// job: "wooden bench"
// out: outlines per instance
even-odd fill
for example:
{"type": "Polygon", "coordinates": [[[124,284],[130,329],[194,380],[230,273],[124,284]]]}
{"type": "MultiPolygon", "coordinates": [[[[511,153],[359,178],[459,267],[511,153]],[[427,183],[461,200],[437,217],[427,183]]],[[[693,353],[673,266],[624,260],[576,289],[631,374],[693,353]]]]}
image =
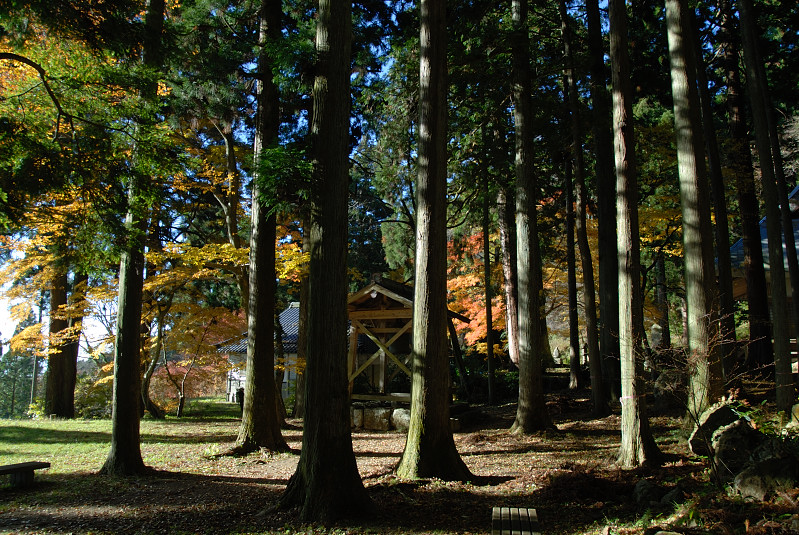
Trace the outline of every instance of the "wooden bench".
{"type": "Polygon", "coordinates": [[[493,507],[492,515],[492,535],[539,535],[539,525],[536,510],[532,508],[493,507]]]}
{"type": "Polygon", "coordinates": [[[49,468],[50,462],[25,462],[14,464],[0,466],[0,475],[5,475],[7,474],[11,476],[11,485],[16,488],[25,488],[33,485],[34,475],[34,471],[38,469],[49,468]]]}

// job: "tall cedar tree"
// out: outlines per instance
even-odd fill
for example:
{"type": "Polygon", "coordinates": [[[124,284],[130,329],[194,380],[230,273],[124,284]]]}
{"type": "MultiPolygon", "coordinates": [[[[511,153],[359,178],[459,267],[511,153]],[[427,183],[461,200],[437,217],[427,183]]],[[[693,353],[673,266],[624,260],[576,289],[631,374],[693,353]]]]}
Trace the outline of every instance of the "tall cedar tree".
{"type": "Polygon", "coordinates": [[[467,480],[472,476],[456,449],[449,422],[450,388],[449,358],[446,335],[448,322],[446,278],[446,204],[447,132],[446,0],[422,0],[420,4],[420,60],[419,123],[416,228],[412,364],[411,411],[406,444],[396,473],[399,477],[412,479],[434,477],[446,480],[467,480]]]}
{"type": "Polygon", "coordinates": [[[619,269],[619,333],[621,364],[622,411],[621,426],[622,438],[618,461],[620,466],[630,468],[652,462],[658,454],[657,446],[652,436],[647,418],[641,349],[643,334],[640,329],[642,312],[640,282],[640,248],[639,237],[636,165],[632,108],[632,90],[630,76],[627,37],[626,0],[609,0],[610,31],[610,57],[612,69],[612,90],[614,146],[616,175],[619,269]]]}
{"type": "Polygon", "coordinates": [[[721,0],[720,5],[722,16],[721,32],[726,79],[728,119],[730,138],[729,147],[726,152],[730,170],[735,178],[744,253],[744,267],[748,308],[749,336],[747,368],[754,369],[773,362],[773,351],[767,287],[759,223],[759,203],[757,198],[752,157],[749,145],[744,99],[739,67],[740,43],[730,0],[721,0]]]}
{"type": "Polygon", "coordinates": [[[788,343],[789,337],[787,299],[783,254],[781,217],[769,133],[767,114],[767,82],[757,64],[761,61],[757,45],[758,34],[754,22],[752,8],[750,0],[739,0],[741,32],[747,78],[747,86],[750,102],[755,133],[755,139],[762,177],[762,192],[766,213],[766,221],[768,240],[772,306],[775,376],[776,382],[777,408],[782,411],[790,411],[794,399],[794,392],[788,343]]]}
{"type": "Polygon", "coordinates": [[[276,396],[276,384],[274,374],[275,349],[274,320],[276,283],[275,262],[276,218],[261,198],[262,182],[276,177],[263,177],[260,169],[266,148],[277,146],[280,123],[280,106],[278,89],[273,80],[272,60],[269,51],[280,38],[282,6],[280,0],[262,0],[260,15],[256,126],[253,151],[254,155],[249,262],[249,280],[247,356],[245,390],[242,416],[235,450],[250,452],[263,448],[275,451],[287,451],[288,447],[281,433],[276,396]]]}
{"type": "MultiPolygon", "coordinates": [[[[566,155],[564,166],[564,171],[566,195],[566,218],[567,264],[568,310],[569,332],[569,353],[570,375],[569,389],[575,390],[581,387],[579,378],[581,365],[580,360],[580,338],[577,293],[576,262],[574,231],[575,219],[572,168],[572,160],[566,155]]],[[[568,92],[568,86],[564,84],[564,89],[568,92]]]]}
{"type": "Polygon", "coordinates": [[[725,364],[731,365],[731,358],[735,349],[736,334],[735,329],[735,304],[733,296],[733,289],[728,214],[721,158],[712,109],[706,66],[702,54],[701,39],[698,33],[696,17],[688,11],[686,30],[690,32],[696,69],[696,79],[701,109],[701,121],[706,149],[710,184],[713,205],[716,261],[718,273],[719,341],[724,379],[728,373],[725,364]]]}
{"type": "Polygon", "coordinates": [[[715,304],[716,291],[708,177],[705,162],[705,148],[701,124],[700,105],[695,76],[697,66],[694,54],[695,50],[687,6],[682,0],[666,0],[667,29],[671,70],[671,79],[683,225],[683,239],[688,332],[689,397],[688,402],[689,415],[696,419],[707,408],[721,397],[723,384],[721,354],[718,336],[718,311],[715,304]]]}
{"type": "Polygon", "coordinates": [[[61,267],[56,269],[50,289],[50,313],[49,332],[48,373],[46,377],[45,398],[45,414],[63,418],[74,418],[74,394],[77,372],[77,352],[73,361],[64,340],[59,340],[64,334],[68,326],[68,320],[63,311],[67,305],[67,290],[68,282],[66,270],[61,267]]]}
{"type": "MultiPolygon", "coordinates": [[[[136,475],[147,471],[141,456],[140,439],[140,399],[141,379],[140,331],[142,311],[144,254],[144,237],[147,221],[145,216],[146,210],[142,196],[143,178],[134,171],[130,176],[125,223],[127,233],[120,260],[117,329],[115,342],[111,449],[100,473],[115,475],[136,475]]],[[[142,63],[145,67],[159,71],[162,64],[162,37],[165,7],[164,0],[150,0],[145,16],[142,63]]],[[[157,85],[151,82],[142,92],[145,99],[155,99],[157,95],[157,85]]]]}
{"type": "Polygon", "coordinates": [[[598,0],[586,0],[586,17],[588,33],[590,60],[590,85],[593,108],[591,121],[595,153],[595,170],[597,185],[598,233],[600,332],[600,347],[602,360],[601,383],[595,380],[592,368],[592,387],[603,391],[592,394],[594,399],[605,399],[604,403],[593,406],[597,414],[609,414],[608,400],[618,397],[619,392],[618,287],[618,270],[615,178],[613,166],[613,148],[611,134],[611,108],[605,73],[604,49],[598,0]]]}
{"type": "MultiPolygon", "coordinates": [[[[794,331],[788,333],[788,338],[799,335],[799,268],[791,210],[789,205],[788,190],[785,177],[779,137],[767,74],[757,43],[759,36],[759,31],[753,45],[753,55],[757,58],[754,64],[756,75],[761,81],[758,85],[765,110],[769,144],[770,144],[774,178],[776,183],[782,225],[784,253],[787,258],[792,293],[791,300],[794,322],[794,331]]],[[[777,390],[777,403],[781,410],[790,410],[794,396],[795,386],[793,382],[789,357],[775,362],[777,390]]],[[[757,24],[752,20],[748,20],[747,25],[752,33],[756,32],[757,24]]],[[[752,15],[751,6],[747,5],[746,10],[752,15]]]]}
{"type": "Polygon", "coordinates": [[[596,415],[606,412],[606,400],[603,394],[601,375],[601,368],[596,299],[593,262],[588,238],[587,219],[588,194],[585,180],[581,121],[575,67],[575,61],[572,50],[572,34],[565,1],[559,3],[562,26],[564,53],[567,64],[565,80],[567,99],[570,112],[576,195],[576,230],[582,269],[583,291],[583,306],[585,317],[587,354],[592,380],[592,396],[593,410],[596,415]]]}
{"type": "MultiPolygon", "coordinates": [[[[491,255],[490,226],[491,218],[490,214],[489,185],[489,174],[485,173],[483,185],[483,210],[482,227],[483,233],[484,279],[486,326],[486,349],[488,384],[488,394],[489,404],[493,404],[495,400],[494,374],[495,370],[493,347],[493,328],[492,305],[493,294],[491,282],[491,255]]],[[[452,340],[453,348],[459,348],[457,338],[452,340]]]]}
{"type": "Polygon", "coordinates": [[[506,328],[509,359],[513,364],[518,366],[518,293],[516,255],[516,230],[514,217],[515,211],[515,198],[507,185],[501,184],[499,188],[497,199],[498,225],[500,232],[500,242],[502,258],[502,266],[504,285],[504,294],[506,314],[506,328]]]}
{"type": "Polygon", "coordinates": [[[349,169],[349,146],[351,4],[350,0],[319,0],[316,36],[316,65],[313,95],[313,116],[310,133],[314,159],[312,176],[313,184],[308,242],[310,247],[307,362],[305,372],[306,404],[302,451],[296,471],[290,480],[280,503],[281,507],[301,506],[300,518],[307,521],[329,521],[342,516],[362,515],[371,503],[359,475],[353,451],[350,424],[347,364],[347,205],[349,169]]]}
{"type": "Polygon", "coordinates": [[[519,394],[516,417],[511,430],[518,433],[529,433],[553,427],[545,402],[538,337],[542,336],[541,315],[542,285],[538,246],[536,199],[536,183],[532,167],[532,117],[530,59],[527,19],[528,8],[526,0],[512,0],[512,36],[514,119],[516,130],[516,145],[515,164],[517,185],[516,199],[517,259],[518,294],[519,394]]]}

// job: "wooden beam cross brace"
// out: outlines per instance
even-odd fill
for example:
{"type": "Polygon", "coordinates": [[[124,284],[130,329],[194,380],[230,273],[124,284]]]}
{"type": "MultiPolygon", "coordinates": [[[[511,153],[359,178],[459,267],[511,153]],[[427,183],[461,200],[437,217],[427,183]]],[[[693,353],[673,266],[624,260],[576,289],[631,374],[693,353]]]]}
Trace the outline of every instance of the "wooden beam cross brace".
{"type": "Polygon", "coordinates": [[[365,326],[362,322],[356,319],[351,320],[357,330],[361,331],[369,337],[380,348],[374,353],[354,372],[350,374],[349,379],[351,381],[361,373],[377,359],[382,351],[397,364],[397,366],[401,369],[410,377],[411,373],[407,366],[394,355],[387,347],[392,344],[402,335],[408,331],[412,326],[412,320],[408,322],[393,335],[385,344],[365,326]]]}

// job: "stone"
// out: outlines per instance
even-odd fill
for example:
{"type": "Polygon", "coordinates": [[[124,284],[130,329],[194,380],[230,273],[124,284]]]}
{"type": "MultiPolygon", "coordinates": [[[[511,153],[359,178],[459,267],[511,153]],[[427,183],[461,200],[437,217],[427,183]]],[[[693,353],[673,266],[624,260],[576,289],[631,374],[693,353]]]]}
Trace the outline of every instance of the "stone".
{"type": "Polygon", "coordinates": [[[720,402],[709,407],[699,418],[698,422],[689,439],[689,445],[691,452],[698,456],[711,457],[711,442],[713,434],[719,428],[730,424],[738,420],[740,417],[728,403],[720,402]]]}
{"type": "Polygon", "coordinates": [[[393,410],[391,417],[391,423],[396,430],[402,432],[407,432],[409,428],[410,418],[410,410],[405,408],[397,408],[393,410]]]}
{"type": "Polygon", "coordinates": [[[730,480],[748,464],[752,461],[752,453],[765,438],[763,434],[753,428],[747,420],[739,419],[732,423],[719,428],[713,433],[711,441],[717,473],[722,480],[730,480]]]}
{"type": "Polygon", "coordinates": [[[461,422],[459,418],[450,418],[450,429],[452,433],[459,432],[461,429],[461,422]]]}
{"type": "Polygon", "coordinates": [[[666,506],[672,506],[683,503],[685,500],[685,494],[679,487],[675,487],[675,488],[667,492],[660,500],[660,504],[666,506]]]}
{"type": "Polygon", "coordinates": [[[799,474],[799,462],[794,458],[783,459],[774,458],[756,463],[746,468],[734,478],[733,489],[744,498],[750,498],[760,501],[764,501],[777,491],[790,489],[796,486],[799,474]]]}
{"type": "Polygon", "coordinates": [[[351,428],[362,428],[364,420],[364,408],[356,408],[352,407],[351,410],[351,428]]]}
{"type": "Polygon", "coordinates": [[[649,343],[650,347],[656,348],[660,347],[663,340],[663,330],[661,326],[657,323],[653,323],[650,330],[649,337],[649,343]]]}
{"type": "Polygon", "coordinates": [[[793,453],[789,447],[787,442],[776,436],[765,437],[753,448],[752,459],[755,463],[772,459],[785,459],[793,457],[793,453]]]}
{"type": "Polygon", "coordinates": [[[666,412],[674,410],[685,410],[687,403],[687,377],[684,371],[677,369],[666,369],[659,374],[652,387],[653,403],[653,409],[658,412],[666,412]]]}
{"type": "Polygon", "coordinates": [[[645,479],[641,479],[635,486],[633,492],[633,497],[637,505],[648,506],[654,503],[659,503],[664,495],[663,489],[652,481],[645,479]]]}
{"type": "Polygon", "coordinates": [[[391,418],[391,409],[387,408],[366,408],[364,411],[364,417],[363,428],[365,429],[381,431],[388,431],[391,427],[390,416],[391,418]]]}

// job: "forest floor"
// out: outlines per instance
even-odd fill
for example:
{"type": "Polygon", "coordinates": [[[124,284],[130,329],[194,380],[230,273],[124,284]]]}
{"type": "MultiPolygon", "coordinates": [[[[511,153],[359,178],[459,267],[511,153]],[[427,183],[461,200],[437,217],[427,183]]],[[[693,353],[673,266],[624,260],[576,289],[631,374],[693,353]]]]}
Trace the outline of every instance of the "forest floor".
{"type": "Polygon", "coordinates": [[[122,479],[96,475],[107,454],[111,427],[108,421],[0,421],[0,464],[30,460],[51,461],[53,468],[37,473],[35,487],[23,491],[0,486],[0,533],[41,534],[58,533],[162,533],[489,534],[492,506],[531,507],[537,510],[543,534],[653,534],[662,529],[681,533],[768,534],[795,533],[789,528],[798,517],[797,492],[763,503],[746,503],[711,484],[706,463],[688,453],[678,417],[658,416],[651,419],[652,429],[665,460],[660,467],[623,471],[614,466],[620,438],[618,415],[589,419],[590,400],[575,394],[549,394],[548,406],[558,429],[529,436],[509,434],[515,411],[514,404],[479,408],[478,416],[454,435],[457,447],[475,479],[464,484],[434,480],[415,482],[399,480],[391,474],[404,447],[404,433],[353,431],[353,444],[361,476],[375,505],[371,516],[330,526],[308,525],[297,521],[297,511],[262,512],[278,500],[297,464],[302,437],[301,421],[289,420],[284,435],[293,452],[280,454],[257,453],[242,457],[218,456],[234,441],[239,423],[231,416],[142,421],[142,453],[146,464],[156,470],[152,476],[122,479]],[[679,486],[686,497],[681,505],[636,505],[632,490],[639,480],[648,478],[667,490],[679,486]]]}

